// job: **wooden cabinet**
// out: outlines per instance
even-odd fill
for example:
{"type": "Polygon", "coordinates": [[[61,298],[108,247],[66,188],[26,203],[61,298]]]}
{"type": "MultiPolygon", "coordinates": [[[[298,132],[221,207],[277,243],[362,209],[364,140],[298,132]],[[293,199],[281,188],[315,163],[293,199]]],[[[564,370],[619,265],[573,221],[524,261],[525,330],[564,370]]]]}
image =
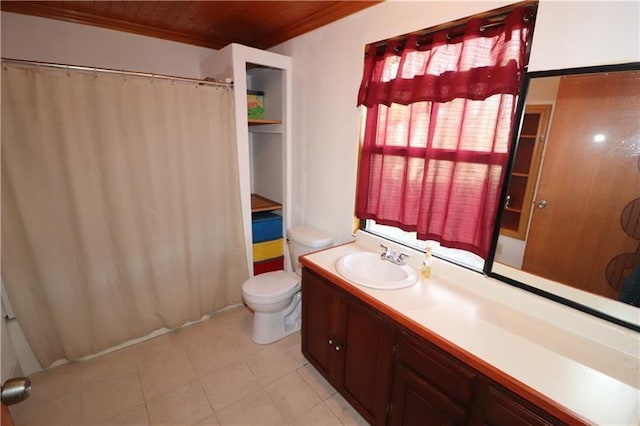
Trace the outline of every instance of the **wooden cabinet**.
{"type": "Polygon", "coordinates": [[[302,345],[302,352],[316,368],[361,414],[370,424],[385,424],[393,350],[393,329],[391,323],[373,310],[367,307],[356,299],[339,290],[329,282],[305,268],[303,272],[302,345]]]}
{"type": "MultiPolygon", "coordinates": [[[[371,307],[342,288],[305,267],[302,278],[302,352],[309,361],[368,422],[374,425],[410,426],[435,425],[560,425],[564,423],[522,397],[517,395],[477,370],[371,307]]],[[[582,423],[576,419],[575,424],[582,423]]]]}
{"type": "Polygon", "coordinates": [[[393,426],[402,425],[479,425],[512,426],[525,425],[536,426],[565,424],[557,419],[501,386],[432,344],[406,331],[398,332],[396,358],[394,363],[389,424],[393,426]]]}
{"type": "Polygon", "coordinates": [[[501,234],[524,240],[526,236],[526,232],[533,202],[533,198],[539,172],[544,142],[551,110],[551,105],[528,105],[525,110],[517,147],[508,187],[508,196],[502,218],[501,234]]]}

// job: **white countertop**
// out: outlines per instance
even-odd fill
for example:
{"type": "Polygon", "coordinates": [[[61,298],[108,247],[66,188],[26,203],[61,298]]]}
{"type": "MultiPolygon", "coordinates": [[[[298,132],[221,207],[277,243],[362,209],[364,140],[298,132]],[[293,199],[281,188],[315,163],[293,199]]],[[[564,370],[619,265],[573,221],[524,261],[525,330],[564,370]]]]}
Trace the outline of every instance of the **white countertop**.
{"type": "MultiPolygon", "coordinates": [[[[640,334],[607,322],[439,259],[433,259],[432,276],[404,289],[381,290],[352,285],[403,316],[436,334],[445,340],[496,368],[583,418],[596,424],[619,425],[640,424],[640,334]]],[[[307,261],[343,279],[335,268],[336,261],[343,255],[359,251],[378,251],[379,242],[394,245],[369,234],[358,233],[358,241],[305,256],[307,261]]],[[[414,252],[408,263],[417,269],[423,257],[414,252]]],[[[412,253],[405,246],[401,251],[412,253]]]]}

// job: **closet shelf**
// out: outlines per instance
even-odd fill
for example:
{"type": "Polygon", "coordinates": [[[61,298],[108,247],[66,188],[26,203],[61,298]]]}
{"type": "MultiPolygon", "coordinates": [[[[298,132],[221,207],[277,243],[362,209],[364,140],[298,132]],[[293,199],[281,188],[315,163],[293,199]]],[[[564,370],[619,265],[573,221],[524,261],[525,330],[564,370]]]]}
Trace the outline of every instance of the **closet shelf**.
{"type": "Polygon", "coordinates": [[[251,194],[251,205],[252,213],[257,212],[270,211],[274,210],[278,210],[282,208],[282,204],[276,202],[267,198],[261,196],[257,194],[251,194]]]}
{"type": "Polygon", "coordinates": [[[517,213],[521,213],[523,209],[519,208],[508,207],[504,210],[507,211],[517,213]]]}
{"type": "Polygon", "coordinates": [[[282,120],[259,119],[248,119],[248,125],[250,126],[254,125],[273,124],[282,124],[282,120]]]}
{"type": "Polygon", "coordinates": [[[551,105],[527,105],[524,111],[520,133],[518,137],[518,146],[513,158],[511,178],[509,182],[508,193],[510,197],[511,205],[504,209],[500,232],[504,235],[523,240],[525,240],[530,217],[535,187],[539,172],[543,145],[542,135],[546,133],[551,109],[551,105]]]}

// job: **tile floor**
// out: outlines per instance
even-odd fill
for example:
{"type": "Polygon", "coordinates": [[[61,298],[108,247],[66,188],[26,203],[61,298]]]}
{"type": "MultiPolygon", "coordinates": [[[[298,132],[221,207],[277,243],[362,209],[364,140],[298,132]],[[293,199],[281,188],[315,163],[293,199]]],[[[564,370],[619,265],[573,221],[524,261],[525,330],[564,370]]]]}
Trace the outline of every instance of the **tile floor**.
{"type": "Polygon", "coordinates": [[[191,425],[367,425],[363,419],[319,374],[301,355],[300,334],[296,333],[271,345],[255,345],[250,338],[252,315],[245,307],[238,307],[215,316],[208,320],[87,361],[76,362],[32,375],[32,391],[29,400],[10,407],[15,425],[191,425]]]}

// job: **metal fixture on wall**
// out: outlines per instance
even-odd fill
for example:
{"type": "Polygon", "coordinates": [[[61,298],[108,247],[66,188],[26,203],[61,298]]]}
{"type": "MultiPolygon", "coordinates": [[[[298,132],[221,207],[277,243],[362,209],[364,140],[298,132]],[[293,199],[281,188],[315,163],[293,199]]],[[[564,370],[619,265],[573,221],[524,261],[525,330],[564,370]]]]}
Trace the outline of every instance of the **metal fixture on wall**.
{"type": "Polygon", "coordinates": [[[5,381],[1,388],[1,402],[7,406],[19,403],[25,400],[29,397],[31,389],[31,380],[27,377],[15,377],[17,378],[12,378],[5,381]]]}

